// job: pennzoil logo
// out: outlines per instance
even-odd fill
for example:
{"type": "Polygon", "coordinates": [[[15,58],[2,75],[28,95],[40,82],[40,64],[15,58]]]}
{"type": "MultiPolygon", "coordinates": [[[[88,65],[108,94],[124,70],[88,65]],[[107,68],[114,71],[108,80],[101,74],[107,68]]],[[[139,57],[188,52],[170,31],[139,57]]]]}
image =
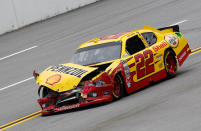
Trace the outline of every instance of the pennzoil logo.
{"type": "Polygon", "coordinates": [[[83,77],[81,76],[89,71],[86,70],[77,68],[68,66],[60,65],[56,66],[53,66],[46,70],[46,71],[50,71],[62,73],[74,76],[79,78],[83,77]]]}
{"type": "Polygon", "coordinates": [[[51,86],[53,86],[61,81],[61,75],[60,74],[57,74],[53,75],[47,78],[46,83],[47,84],[51,86]]]}

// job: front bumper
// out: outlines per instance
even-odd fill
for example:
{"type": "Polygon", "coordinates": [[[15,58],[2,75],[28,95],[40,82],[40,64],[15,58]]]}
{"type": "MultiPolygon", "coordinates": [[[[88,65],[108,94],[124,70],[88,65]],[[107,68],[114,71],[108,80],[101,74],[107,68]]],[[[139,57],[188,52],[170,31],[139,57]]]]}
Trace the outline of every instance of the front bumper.
{"type": "Polygon", "coordinates": [[[57,97],[52,98],[50,97],[46,97],[39,99],[38,98],[38,103],[39,103],[42,109],[42,115],[46,115],[51,114],[58,112],[59,112],[72,109],[81,107],[89,105],[113,100],[112,91],[113,87],[112,85],[108,85],[104,87],[90,87],[82,91],[75,92],[67,94],[62,95],[57,97]],[[95,93],[98,95],[93,95],[93,93],[95,93]]]}

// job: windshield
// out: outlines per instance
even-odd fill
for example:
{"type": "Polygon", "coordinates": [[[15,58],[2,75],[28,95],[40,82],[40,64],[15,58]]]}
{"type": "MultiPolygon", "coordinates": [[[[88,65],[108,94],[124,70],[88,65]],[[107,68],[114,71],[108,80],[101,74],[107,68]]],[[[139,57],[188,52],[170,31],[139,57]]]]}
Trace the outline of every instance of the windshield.
{"type": "Polygon", "coordinates": [[[94,64],[98,63],[112,60],[119,59],[121,55],[121,42],[119,41],[117,42],[113,42],[101,44],[93,46],[82,48],[76,51],[76,52],[72,60],[73,63],[81,65],[87,65],[94,64]]]}

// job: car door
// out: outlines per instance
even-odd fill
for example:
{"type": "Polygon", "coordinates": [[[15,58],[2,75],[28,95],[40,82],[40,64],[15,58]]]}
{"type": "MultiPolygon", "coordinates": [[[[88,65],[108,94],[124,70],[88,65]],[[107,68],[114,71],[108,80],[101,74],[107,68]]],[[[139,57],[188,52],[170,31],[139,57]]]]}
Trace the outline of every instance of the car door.
{"type": "Polygon", "coordinates": [[[130,73],[130,77],[129,77],[131,84],[127,90],[129,92],[127,93],[132,92],[136,90],[149,84],[149,81],[147,81],[147,77],[154,73],[155,69],[154,62],[154,58],[152,50],[149,49],[147,43],[141,34],[137,33],[134,34],[134,35],[127,37],[127,39],[125,41],[125,52],[129,55],[125,57],[124,58],[128,65],[130,73]]]}
{"type": "Polygon", "coordinates": [[[145,86],[149,84],[149,80],[147,80],[147,77],[154,73],[154,68],[155,70],[154,63],[154,58],[153,54],[151,50],[147,48],[148,46],[147,42],[144,40],[142,35],[137,32],[132,35],[127,36],[126,40],[124,40],[124,45],[126,46],[122,48],[124,48],[127,55],[123,54],[124,59],[126,62],[129,68],[129,77],[125,78],[128,79],[130,79],[125,82],[130,83],[127,89],[127,92],[130,93],[145,86]]]}
{"type": "Polygon", "coordinates": [[[150,49],[146,47],[148,47],[148,43],[145,40],[141,34],[138,33],[133,36],[129,37],[126,41],[125,52],[126,52],[132,57],[128,57],[127,62],[128,65],[130,69],[130,75],[132,79],[133,85],[132,87],[136,85],[136,83],[141,82],[140,84],[141,86],[138,85],[137,86],[139,87],[147,85],[146,80],[146,78],[155,72],[154,59],[153,51],[150,49]]]}

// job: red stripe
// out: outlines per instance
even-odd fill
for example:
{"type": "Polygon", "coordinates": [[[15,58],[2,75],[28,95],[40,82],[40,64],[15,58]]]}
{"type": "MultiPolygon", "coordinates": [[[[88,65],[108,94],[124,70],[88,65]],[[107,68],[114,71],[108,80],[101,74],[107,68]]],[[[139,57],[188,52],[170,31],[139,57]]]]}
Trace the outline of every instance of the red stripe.
{"type": "Polygon", "coordinates": [[[131,68],[136,65],[134,64],[136,63],[133,63],[129,65],[128,64],[129,68],[131,68]]]}

